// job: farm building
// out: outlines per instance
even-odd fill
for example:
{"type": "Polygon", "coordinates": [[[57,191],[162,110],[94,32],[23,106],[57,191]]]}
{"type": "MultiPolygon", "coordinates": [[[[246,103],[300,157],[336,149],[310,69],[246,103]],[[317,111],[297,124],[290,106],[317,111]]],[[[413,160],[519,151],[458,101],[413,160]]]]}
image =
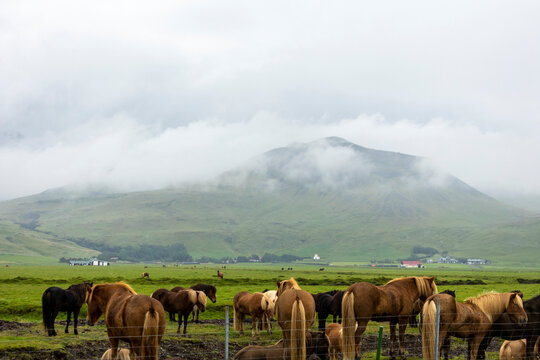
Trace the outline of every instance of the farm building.
{"type": "Polygon", "coordinates": [[[485,265],[487,264],[487,260],[485,259],[467,259],[467,264],[470,265],[485,265]]]}
{"type": "Polygon", "coordinates": [[[400,264],[401,267],[410,268],[419,268],[422,266],[420,261],[412,261],[402,260],[400,264]]]}
{"type": "Polygon", "coordinates": [[[99,260],[96,258],[92,258],[88,260],[71,260],[69,261],[69,265],[74,266],[109,266],[109,262],[107,261],[99,260]]]}

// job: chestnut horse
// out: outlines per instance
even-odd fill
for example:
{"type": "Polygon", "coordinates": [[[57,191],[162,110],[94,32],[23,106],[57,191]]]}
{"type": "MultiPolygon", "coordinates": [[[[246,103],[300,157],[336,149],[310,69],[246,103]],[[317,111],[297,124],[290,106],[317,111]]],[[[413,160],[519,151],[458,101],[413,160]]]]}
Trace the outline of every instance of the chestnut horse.
{"type": "Polygon", "coordinates": [[[327,325],[325,330],[325,334],[328,340],[329,346],[328,350],[329,354],[331,360],[338,360],[338,355],[342,350],[342,331],[343,333],[342,325],[338,323],[331,323],[327,325]]]}
{"type": "Polygon", "coordinates": [[[157,360],[160,342],[166,326],[163,306],[157,300],[145,295],[137,295],[131,287],[124,283],[105,283],[93,285],[88,302],[87,324],[93,326],[104,313],[111,349],[111,358],[116,360],[118,353],[118,345],[120,340],[128,342],[130,349],[130,355],[135,358],[152,359],[157,360]]]}
{"type": "Polygon", "coordinates": [[[177,292],[169,291],[166,289],[159,289],[151,295],[153,298],[157,300],[162,304],[164,309],[170,313],[179,313],[178,322],[178,326],[177,333],[180,333],[182,324],[182,318],[184,319],[183,324],[184,322],[183,334],[187,334],[187,323],[189,315],[193,310],[195,306],[203,312],[205,311],[207,302],[206,295],[203,291],[198,291],[190,289],[185,290],[181,290],[177,292]]]}
{"type": "MultiPolygon", "coordinates": [[[[241,291],[236,294],[233,299],[234,315],[234,329],[242,334],[243,334],[243,321],[246,314],[252,317],[252,337],[255,337],[255,331],[260,339],[260,332],[258,324],[259,322],[262,324],[268,310],[271,306],[270,301],[263,293],[257,292],[253,294],[246,291],[241,291]]],[[[269,335],[271,334],[270,323],[268,322],[267,330],[269,335]]]]}
{"type": "MultiPolygon", "coordinates": [[[[499,355],[499,360],[526,360],[526,339],[521,339],[510,341],[508,340],[504,341],[500,348],[499,355]]],[[[538,355],[540,339],[539,337],[534,347],[533,357],[536,359],[538,355]]]]}
{"type": "Polygon", "coordinates": [[[504,313],[510,315],[511,322],[525,324],[527,320],[527,315],[523,307],[523,300],[515,293],[501,293],[491,292],[472,298],[467,299],[462,303],[456,301],[451,295],[439,294],[429,297],[424,305],[422,312],[422,338],[423,360],[434,360],[434,352],[436,328],[436,302],[440,302],[440,324],[438,349],[440,349],[447,336],[452,336],[468,339],[468,359],[473,360],[477,358],[478,349],[481,342],[493,323],[504,313]]]}
{"type": "Polygon", "coordinates": [[[294,278],[277,282],[278,289],[277,294],[276,309],[277,321],[283,332],[284,343],[283,350],[284,357],[293,360],[306,359],[306,333],[313,323],[315,318],[315,303],[312,295],[308,292],[301,289],[294,278]]]}
{"type": "Polygon", "coordinates": [[[396,324],[399,324],[399,355],[405,358],[404,339],[405,331],[413,309],[413,303],[419,298],[424,300],[431,295],[437,293],[437,288],[433,277],[404,277],[391,280],[383,286],[378,286],[365,282],[354,283],[346,290],[342,301],[343,345],[343,359],[350,360],[361,357],[360,348],[362,336],[370,320],[390,322],[390,359],[395,358],[394,346],[395,340],[396,324]]]}

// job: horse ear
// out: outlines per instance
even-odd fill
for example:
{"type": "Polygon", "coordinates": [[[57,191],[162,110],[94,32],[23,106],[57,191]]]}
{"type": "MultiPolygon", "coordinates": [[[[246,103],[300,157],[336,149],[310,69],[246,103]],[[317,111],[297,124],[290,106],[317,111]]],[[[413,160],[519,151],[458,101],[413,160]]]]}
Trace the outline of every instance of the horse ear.
{"type": "Polygon", "coordinates": [[[514,292],[512,294],[511,292],[510,301],[512,301],[518,294],[514,292]]]}
{"type": "Polygon", "coordinates": [[[432,276],[432,277],[428,279],[433,282],[436,278],[435,276],[432,276]]]}
{"type": "Polygon", "coordinates": [[[279,288],[280,286],[280,282],[278,279],[276,282],[277,287],[279,288]]]}

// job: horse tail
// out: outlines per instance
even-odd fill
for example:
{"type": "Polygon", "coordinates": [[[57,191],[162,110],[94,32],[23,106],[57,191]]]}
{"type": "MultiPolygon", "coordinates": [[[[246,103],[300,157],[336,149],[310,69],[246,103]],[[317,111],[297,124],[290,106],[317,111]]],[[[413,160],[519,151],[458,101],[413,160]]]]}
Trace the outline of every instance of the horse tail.
{"type": "Polygon", "coordinates": [[[50,291],[48,289],[43,293],[42,298],[42,309],[43,323],[45,330],[49,330],[53,328],[51,323],[52,317],[52,313],[53,309],[52,308],[50,291]]]}
{"type": "Polygon", "coordinates": [[[269,299],[264,296],[262,296],[261,299],[261,308],[265,313],[268,310],[269,306],[269,299]]]}
{"type": "Polygon", "coordinates": [[[233,326],[235,331],[240,331],[244,328],[242,328],[242,324],[243,318],[242,320],[242,315],[236,308],[236,306],[233,307],[234,315],[234,319],[233,326]]]}
{"type": "Polygon", "coordinates": [[[292,307],[291,316],[291,344],[290,342],[291,350],[291,360],[297,360],[306,359],[306,320],[305,309],[303,303],[298,297],[294,302],[292,307]]]}
{"type": "Polygon", "coordinates": [[[142,334],[141,351],[141,359],[147,359],[158,360],[159,336],[159,314],[152,306],[146,313],[143,328],[142,334]]]}
{"type": "Polygon", "coordinates": [[[422,311],[422,322],[421,326],[422,332],[422,344],[423,360],[434,360],[434,352],[436,328],[436,306],[434,300],[428,300],[424,305],[422,311]]]}
{"type": "Polygon", "coordinates": [[[342,301],[342,344],[343,360],[350,360],[355,359],[355,337],[356,319],[354,309],[354,294],[351,290],[351,292],[345,292],[342,301]]]}

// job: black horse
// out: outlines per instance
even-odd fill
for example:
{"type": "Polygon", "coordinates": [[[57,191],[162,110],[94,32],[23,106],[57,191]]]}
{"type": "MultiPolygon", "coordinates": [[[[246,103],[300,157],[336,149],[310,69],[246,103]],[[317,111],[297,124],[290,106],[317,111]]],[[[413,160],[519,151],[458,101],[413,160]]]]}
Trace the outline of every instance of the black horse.
{"type": "Polygon", "coordinates": [[[78,335],[77,326],[79,313],[82,306],[87,300],[87,296],[91,291],[93,284],[85,282],[80,284],[72,285],[66,290],[56,287],[50,287],[46,289],[42,296],[42,302],[43,320],[45,328],[48,333],[48,336],[56,336],[57,334],[54,328],[54,322],[59,311],[63,311],[67,312],[67,321],[65,329],[65,333],[67,333],[71,318],[72,311],[74,315],[74,334],[78,335]]]}
{"type": "Polygon", "coordinates": [[[319,331],[325,331],[326,320],[329,315],[333,315],[333,322],[337,321],[341,324],[342,311],[342,307],[341,305],[344,292],[345,291],[333,290],[332,291],[315,294],[312,295],[315,301],[316,311],[318,315],[319,323],[319,331]]]}
{"type": "Polygon", "coordinates": [[[493,337],[498,337],[507,340],[511,340],[526,339],[526,360],[532,360],[535,343],[540,335],[540,294],[528,300],[523,302],[524,309],[527,314],[528,320],[524,326],[520,326],[512,322],[507,314],[503,314],[497,321],[493,323],[490,329],[484,338],[480,345],[477,358],[482,360],[485,359],[485,350],[489,345],[493,337]]]}
{"type": "MultiPolygon", "coordinates": [[[[214,304],[217,300],[216,295],[217,291],[216,287],[213,285],[199,283],[190,287],[190,289],[201,291],[203,291],[214,304]]],[[[199,323],[199,308],[194,309],[193,314],[192,321],[199,323]]],[[[183,290],[186,288],[179,286],[170,290],[176,292],[183,290]]],[[[171,321],[175,321],[175,313],[169,313],[170,319],[171,321]]]]}

